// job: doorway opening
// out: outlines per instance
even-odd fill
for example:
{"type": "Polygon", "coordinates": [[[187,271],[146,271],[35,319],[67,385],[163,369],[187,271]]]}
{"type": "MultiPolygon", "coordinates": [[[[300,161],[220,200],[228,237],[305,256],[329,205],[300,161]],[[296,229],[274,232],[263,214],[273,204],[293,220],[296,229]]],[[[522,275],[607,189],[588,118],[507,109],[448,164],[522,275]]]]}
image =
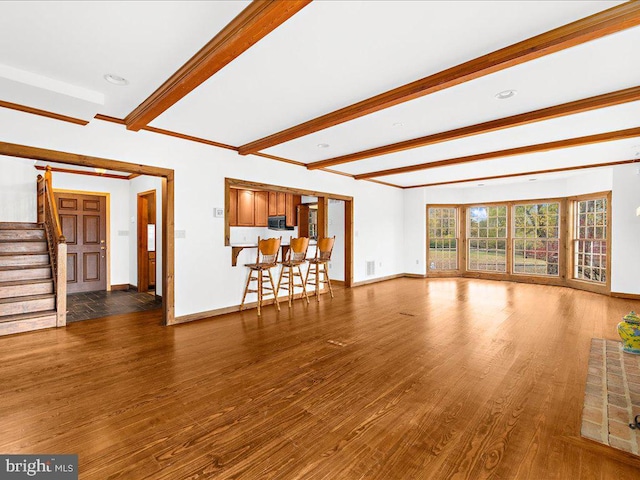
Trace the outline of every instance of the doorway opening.
{"type": "Polygon", "coordinates": [[[139,293],[151,293],[155,294],[156,288],[156,250],[157,227],[156,216],[156,191],[153,190],[137,194],[137,260],[138,282],[137,289],[139,293]]]}
{"type": "Polygon", "coordinates": [[[162,274],[160,283],[162,287],[162,300],[163,322],[165,326],[175,324],[175,290],[174,273],[175,269],[174,220],[174,173],[173,169],[138,164],[60,151],[44,149],[36,147],[0,142],[0,154],[12,157],[74,165],[85,169],[89,167],[93,169],[114,170],[129,173],[131,178],[145,175],[159,178],[161,183],[162,221],[162,274]]]}

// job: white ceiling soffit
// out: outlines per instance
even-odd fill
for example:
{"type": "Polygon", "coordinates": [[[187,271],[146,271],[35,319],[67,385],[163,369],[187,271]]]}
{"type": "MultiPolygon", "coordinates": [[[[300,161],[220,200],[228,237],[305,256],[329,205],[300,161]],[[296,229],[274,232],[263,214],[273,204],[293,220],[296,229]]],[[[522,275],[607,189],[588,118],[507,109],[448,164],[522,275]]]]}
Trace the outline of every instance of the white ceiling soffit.
{"type": "Polygon", "coordinates": [[[611,162],[631,160],[637,158],[640,163],[640,151],[639,138],[602,143],[551,151],[502,158],[455,165],[380,177],[376,179],[399,186],[411,186],[450,181],[461,181],[483,177],[538,171],[583,165],[590,165],[611,162]]]}
{"type": "Polygon", "coordinates": [[[41,75],[0,64],[0,84],[1,100],[84,120],[88,122],[104,107],[104,94],[41,75]]]}
{"type": "MultiPolygon", "coordinates": [[[[71,2],[53,1],[34,2],[28,1],[0,2],[0,45],[9,47],[0,49],[0,64],[15,68],[81,89],[90,90],[104,95],[104,104],[98,113],[123,118],[142,102],[251,2],[242,0],[206,2],[198,1],[75,1],[71,2]],[[106,83],[104,74],[113,74],[128,79],[129,85],[123,87],[106,83]]],[[[35,94],[32,102],[15,102],[59,113],[66,105],[42,102],[35,94]]],[[[2,84],[0,91],[0,100],[10,101],[2,84]]]]}

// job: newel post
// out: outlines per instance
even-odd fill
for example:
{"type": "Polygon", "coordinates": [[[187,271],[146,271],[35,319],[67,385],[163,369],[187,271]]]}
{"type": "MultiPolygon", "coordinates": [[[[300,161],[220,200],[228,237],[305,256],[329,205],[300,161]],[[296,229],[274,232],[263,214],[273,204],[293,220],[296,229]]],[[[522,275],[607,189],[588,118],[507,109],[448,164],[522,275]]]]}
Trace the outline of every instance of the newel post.
{"type": "Polygon", "coordinates": [[[37,178],[37,223],[42,225],[45,221],[45,188],[44,179],[42,175],[38,175],[37,178]]]}

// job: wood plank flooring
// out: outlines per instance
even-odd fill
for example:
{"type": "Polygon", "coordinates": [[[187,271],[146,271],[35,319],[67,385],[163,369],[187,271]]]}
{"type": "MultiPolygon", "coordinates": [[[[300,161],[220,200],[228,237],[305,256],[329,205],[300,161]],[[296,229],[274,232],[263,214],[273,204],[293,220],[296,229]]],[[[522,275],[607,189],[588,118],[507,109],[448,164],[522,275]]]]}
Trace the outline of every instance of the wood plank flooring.
{"type": "Polygon", "coordinates": [[[172,327],[161,327],[160,311],[128,314],[0,339],[0,453],[79,453],[80,479],[251,479],[640,479],[640,459],[579,438],[590,338],[616,339],[616,323],[631,309],[640,310],[640,302],[606,297],[568,288],[466,279],[402,279],[337,291],[333,300],[323,295],[319,304],[296,301],[292,309],[267,307],[259,320],[253,310],[172,327]]]}

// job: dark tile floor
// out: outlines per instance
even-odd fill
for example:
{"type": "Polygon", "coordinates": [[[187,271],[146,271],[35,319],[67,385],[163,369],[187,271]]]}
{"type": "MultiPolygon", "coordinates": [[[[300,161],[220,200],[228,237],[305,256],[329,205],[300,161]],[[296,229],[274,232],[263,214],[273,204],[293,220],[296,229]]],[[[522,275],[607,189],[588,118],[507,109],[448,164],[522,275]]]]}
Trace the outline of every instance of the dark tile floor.
{"type": "Polygon", "coordinates": [[[145,293],[139,293],[134,290],[123,291],[103,291],[69,294],[67,297],[67,323],[97,318],[111,315],[135,312],[161,308],[162,302],[156,299],[155,294],[145,293]]]}

